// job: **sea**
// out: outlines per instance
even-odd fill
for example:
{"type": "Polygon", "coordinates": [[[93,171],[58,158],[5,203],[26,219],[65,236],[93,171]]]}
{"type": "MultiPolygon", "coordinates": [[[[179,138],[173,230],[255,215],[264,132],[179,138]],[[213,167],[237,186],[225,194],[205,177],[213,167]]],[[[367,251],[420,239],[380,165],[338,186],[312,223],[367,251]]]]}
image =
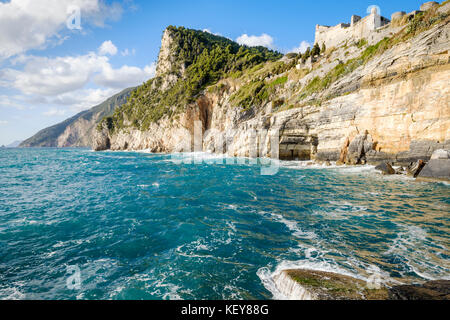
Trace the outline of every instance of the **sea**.
{"type": "Polygon", "coordinates": [[[450,185],[446,183],[419,182],[405,176],[383,176],[370,166],[337,167],[313,166],[297,161],[287,162],[263,159],[233,159],[206,153],[164,155],[145,152],[93,152],[88,149],[0,149],[0,299],[155,300],[286,299],[274,283],[274,276],[287,269],[304,268],[342,273],[362,279],[374,279],[386,285],[420,283],[435,279],[450,279],[450,185]],[[268,175],[263,168],[277,168],[268,175]]]}

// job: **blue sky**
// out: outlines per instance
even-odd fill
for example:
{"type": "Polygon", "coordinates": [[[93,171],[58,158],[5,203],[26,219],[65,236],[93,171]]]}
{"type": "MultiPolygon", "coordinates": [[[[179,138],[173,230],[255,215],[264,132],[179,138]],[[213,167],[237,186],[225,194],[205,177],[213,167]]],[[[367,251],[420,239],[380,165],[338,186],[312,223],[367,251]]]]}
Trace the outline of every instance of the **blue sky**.
{"type": "Polygon", "coordinates": [[[304,49],[307,43],[314,43],[315,24],[334,25],[341,22],[349,22],[352,14],[365,16],[369,6],[378,5],[383,16],[390,17],[393,12],[402,10],[409,12],[418,8],[423,1],[405,0],[392,1],[388,0],[365,1],[347,0],[336,1],[328,0],[305,1],[299,0],[272,1],[258,0],[225,1],[201,0],[142,1],[138,0],[107,1],[97,0],[0,0],[0,145],[26,139],[45,127],[58,123],[83,110],[95,106],[122,89],[139,84],[153,76],[163,30],[169,25],[173,25],[209,31],[248,44],[262,44],[282,52],[304,49]],[[75,7],[80,9],[80,30],[67,28],[68,17],[76,13],[75,7]]]}

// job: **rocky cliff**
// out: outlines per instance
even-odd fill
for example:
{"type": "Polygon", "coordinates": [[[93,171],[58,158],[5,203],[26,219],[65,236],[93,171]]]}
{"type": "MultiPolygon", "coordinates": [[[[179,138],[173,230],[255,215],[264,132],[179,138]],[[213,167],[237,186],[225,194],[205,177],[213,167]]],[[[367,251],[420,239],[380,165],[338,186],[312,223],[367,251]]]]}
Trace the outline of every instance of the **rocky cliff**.
{"type": "Polygon", "coordinates": [[[106,116],[110,116],[118,106],[119,107],[125,103],[130,93],[135,88],[128,88],[108,99],[99,105],[78,114],[56,125],[42,130],[32,137],[22,142],[19,147],[88,147],[92,146],[97,124],[106,116]]]}
{"type": "Polygon", "coordinates": [[[439,280],[431,281],[421,284],[404,285],[388,284],[377,282],[376,278],[363,280],[346,275],[335,273],[315,270],[299,269],[285,270],[274,277],[275,286],[280,293],[288,299],[293,300],[450,300],[450,281],[446,280],[439,280]]]}
{"type": "MultiPolygon", "coordinates": [[[[279,156],[283,159],[330,161],[351,164],[386,161],[404,164],[420,159],[428,160],[436,149],[450,149],[450,92],[449,88],[450,70],[450,32],[449,1],[390,27],[384,39],[374,44],[365,41],[349,42],[337,48],[329,48],[324,52],[306,60],[299,56],[289,55],[277,60],[264,57],[241,68],[229,68],[206,81],[201,76],[199,82],[208,84],[191,92],[188,98],[174,93],[181,82],[196,82],[199,72],[193,73],[190,63],[195,64],[205,53],[205,47],[199,49],[187,64],[181,59],[185,51],[193,50],[191,41],[181,42],[178,29],[169,29],[164,34],[158,66],[158,76],[142,87],[125,106],[117,110],[113,117],[104,120],[96,134],[94,145],[95,150],[149,150],[153,152],[175,152],[193,146],[192,139],[196,121],[200,123],[204,137],[201,149],[205,151],[223,152],[231,156],[269,156],[271,140],[267,135],[256,140],[260,147],[257,153],[252,152],[255,131],[279,131],[279,156]]],[[[217,65],[209,63],[201,68],[209,68],[217,65]]],[[[238,59],[232,56],[233,67],[238,59]]],[[[218,46],[231,45],[219,42],[218,46]]]]}

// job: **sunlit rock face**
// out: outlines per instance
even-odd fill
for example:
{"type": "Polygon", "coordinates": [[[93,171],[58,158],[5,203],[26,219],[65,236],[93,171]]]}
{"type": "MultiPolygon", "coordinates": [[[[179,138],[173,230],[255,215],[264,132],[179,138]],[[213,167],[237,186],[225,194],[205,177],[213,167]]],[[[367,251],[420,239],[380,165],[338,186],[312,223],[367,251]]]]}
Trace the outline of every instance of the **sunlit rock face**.
{"type": "MultiPolygon", "coordinates": [[[[288,160],[297,160],[337,161],[348,164],[380,163],[387,160],[404,166],[419,160],[429,160],[434,151],[440,149],[450,149],[450,88],[448,84],[450,77],[450,25],[448,19],[408,41],[400,42],[339,79],[322,91],[315,93],[284,111],[276,109],[275,100],[294,101],[301,88],[316,77],[322,77],[339,63],[358,56],[363,51],[355,47],[336,48],[327,58],[320,58],[308,74],[298,79],[292,76],[296,68],[286,72],[288,81],[277,89],[276,94],[268,101],[244,110],[233,102],[233,96],[244,85],[243,80],[230,78],[219,80],[220,90],[206,90],[197,97],[195,102],[186,105],[184,111],[175,117],[165,116],[145,131],[129,128],[100,136],[98,145],[107,145],[104,140],[109,138],[111,150],[130,150],[145,149],[155,152],[172,152],[192,145],[195,122],[201,123],[203,138],[201,150],[226,154],[230,156],[271,156],[272,141],[264,132],[274,132],[279,136],[277,157],[288,160]],[[310,103],[311,99],[320,100],[320,104],[310,103]],[[258,146],[257,153],[253,151],[255,142],[258,146]],[[256,131],[258,136],[256,143],[253,136],[256,131]]],[[[161,75],[178,64],[172,58],[170,33],[165,32],[157,72],[161,75]]],[[[269,82],[276,78],[269,74],[265,81],[269,82]]],[[[170,86],[171,80],[161,82],[166,86],[170,86]]]]}

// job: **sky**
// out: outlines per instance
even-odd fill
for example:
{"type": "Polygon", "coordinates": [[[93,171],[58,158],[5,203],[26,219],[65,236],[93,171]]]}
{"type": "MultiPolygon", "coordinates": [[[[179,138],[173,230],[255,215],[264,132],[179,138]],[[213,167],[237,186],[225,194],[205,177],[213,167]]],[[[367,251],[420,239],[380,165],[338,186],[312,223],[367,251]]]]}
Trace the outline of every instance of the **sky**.
{"type": "Polygon", "coordinates": [[[382,15],[389,18],[393,12],[417,10],[424,1],[406,0],[317,0],[313,1],[293,0],[168,0],[162,1],[138,0],[0,0],[0,145],[7,145],[17,140],[25,140],[44,128],[58,123],[76,114],[99,104],[122,89],[141,84],[154,76],[162,33],[167,26],[173,25],[211,32],[250,46],[261,45],[284,53],[302,51],[314,43],[315,24],[332,25],[349,21],[352,14],[365,16],[369,7],[375,5],[379,7],[382,15]]]}

